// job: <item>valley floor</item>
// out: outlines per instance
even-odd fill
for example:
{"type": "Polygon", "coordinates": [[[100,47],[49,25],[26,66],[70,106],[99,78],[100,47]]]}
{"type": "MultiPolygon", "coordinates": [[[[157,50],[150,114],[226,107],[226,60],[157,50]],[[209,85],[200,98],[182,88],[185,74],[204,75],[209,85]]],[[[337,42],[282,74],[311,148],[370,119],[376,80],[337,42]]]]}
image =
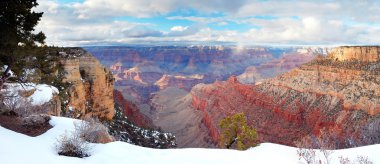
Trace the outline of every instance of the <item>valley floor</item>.
{"type": "MultiPolygon", "coordinates": [[[[137,164],[159,163],[168,164],[184,164],[203,163],[207,164],[236,163],[300,163],[298,157],[296,148],[275,144],[267,143],[263,143],[259,146],[246,151],[242,151],[221,149],[202,149],[198,148],[176,149],[154,149],[141,147],[122,142],[114,142],[106,144],[91,144],[92,148],[91,156],[86,158],[79,158],[60,156],[56,153],[54,146],[59,136],[65,133],[73,131],[74,127],[73,122],[78,121],[73,119],[60,117],[52,117],[50,124],[54,127],[38,137],[31,137],[0,127],[0,164],[42,164],[46,163],[63,164],[101,164],[105,163],[110,164],[130,163],[137,164]]],[[[380,163],[380,144],[350,149],[336,150],[332,155],[332,163],[339,163],[339,156],[346,157],[353,161],[359,156],[367,157],[374,163],[380,163]]]]}

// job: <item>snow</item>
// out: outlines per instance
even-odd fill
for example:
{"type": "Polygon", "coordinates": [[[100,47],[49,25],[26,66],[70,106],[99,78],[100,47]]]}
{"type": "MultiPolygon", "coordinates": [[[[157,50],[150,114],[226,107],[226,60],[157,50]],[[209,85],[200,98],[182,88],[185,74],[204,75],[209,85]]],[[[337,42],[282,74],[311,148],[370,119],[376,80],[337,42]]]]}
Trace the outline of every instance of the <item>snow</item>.
{"type": "MultiPolygon", "coordinates": [[[[4,66],[0,68],[1,73],[2,72],[5,72],[8,67],[8,65],[4,65],[4,66]]],[[[7,73],[10,73],[10,77],[16,77],[16,76],[12,70],[11,70],[7,73]]]]}
{"type": "MultiPolygon", "coordinates": [[[[154,149],[141,147],[122,142],[114,142],[106,144],[92,144],[93,150],[90,157],[83,158],[79,158],[60,156],[55,152],[54,145],[58,137],[66,132],[73,131],[74,127],[73,123],[80,120],[61,117],[52,117],[51,123],[54,127],[42,135],[35,137],[31,137],[5,129],[6,128],[0,127],[0,159],[2,164],[18,164],[33,163],[40,164],[44,163],[65,164],[101,164],[105,163],[110,164],[130,163],[139,164],[159,163],[168,164],[188,164],[196,163],[200,164],[225,163],[231,164],[232,163],[299,163],[296,148],[268,143],[264,143],[259,146],[243,151],[220,149],[189,148],[185,149],[154,149]]],[[[332,163],[339,163],[339,156],[347,157],[353,159],[360,155],[366,156],[375,163],[380,163],[380,145],[373,145],[369,146],[340,150],[336,150],[332,155],[332,163]]]]}
{"type": "Polygon", "coordinates": [[[32,95],[31,95],[25,99],[29,101],[34,105],[41,105],[48,102],[52,99],[54,95],[59,93],[58,89],[52,86],[45,84],[38,84],[38,85],[31,83],[26,83],[22,84],[16,83],[6,83],[5,85],[7,86],[5,90],[4,88],[1,92],[9,96],[17,96],[14,98],[18,100],[15,101],[20,101],[17,99],[22,99],[23,97],[19,95],[21,90],[22,91],[30,91],[35,90],[32,95]]]}
{"type": "Polygon", "coordinates": [[[36,86],[36,90],[30,97],[31,100],[33,105],[40,105],[50,101],[52,98],[54,94],[58,94],[59,93],[58,89],[52,86],[44,84],[40,84],[36,86]]]}

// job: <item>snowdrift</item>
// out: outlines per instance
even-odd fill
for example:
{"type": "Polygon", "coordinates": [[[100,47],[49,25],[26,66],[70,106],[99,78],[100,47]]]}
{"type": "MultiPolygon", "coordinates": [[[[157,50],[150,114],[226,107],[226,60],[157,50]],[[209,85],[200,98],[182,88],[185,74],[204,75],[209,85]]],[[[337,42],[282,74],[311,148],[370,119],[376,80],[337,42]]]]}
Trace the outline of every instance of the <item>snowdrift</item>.
{"type": "MultiPolygon", "coordinates": [[[[166,164],[191,164],[195,163],[199,164],[244,163],[299,163],[297,153],[297,148],[290,147],[276,144],[264,143],[257,147],[244,151],[220,149],[186,148],[188,149],[154,149],[141,147],[122,142],[114,142],[106,144],[91,144],[92,148],[91,157],[81,158],[59,156],[55,150],[54,146],[58,137],[66,132],[70,132],[74,130],[73,122],[80,121],[74,119],[59,117],[52,117],[50,124],[54,127],[38,137],[31,137],[0,127],[0,163],[5,164],[26,164],[24,163],[37,164],[51,163],[58,164],[115,164],[126,163],[143,164],[152,163],[157,164],[161,163],[166,164]]],[[[339,163],[339,156],[347,157],[354,161],[359,156],[363,156],[368,157],[373,163],[380,163],[380,145],[372,145],[363,147],[349,149],[337,150],[332,154],[332,163],[339,163]]]]}

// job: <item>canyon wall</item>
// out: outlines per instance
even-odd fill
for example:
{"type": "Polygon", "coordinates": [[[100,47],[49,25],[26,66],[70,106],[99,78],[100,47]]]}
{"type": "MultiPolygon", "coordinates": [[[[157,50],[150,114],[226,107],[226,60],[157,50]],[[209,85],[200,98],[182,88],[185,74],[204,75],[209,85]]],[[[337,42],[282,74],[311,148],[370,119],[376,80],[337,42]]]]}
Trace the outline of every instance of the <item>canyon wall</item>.
{"type": "Polygon", "coordinates": [[[151,128],[155,127],[152,122],[151,120],[141,113],[137,106],[134,104],[125,99],[121,92],[117,90],[114,90],[114,96],[115,104],[119,104],[117,105],[120,106],[124,115],[127,116],[128,120],[132,122],[138,126],[144,128],[151,128]]]}
{"type": "Polygon", "coordinates": [[[343,46],[341,47],[336,48],[331,52],[329,54],[329,58],[336,60],[342,61],[351,60],[358,60],[364,62],[375,62],[379,60],[380,58],[380,47],[376,46],[343,46]]]}
{"type": "MultiPolygon", "coordinates": [[[[375,62],[378,54],[374,53],[365,57],[352,56],[342,57],[343,61],[332,59],[336,52],[341,49],[345,52],[358,47],[350,48],[341,47],[332,51],[327,58],[321,57],[270,80],[265,81],[258,85],[247,85],[239,83],[235,76],[226,81],[218,81],[212,84],[199,84],[191,90],[192,102],[192,107],[203,114],[203,124],[208,128],[209,134],[216,143],[219,139],[220,130],[218,126],[219,121],[226,116],[242,112],[246,114],[248,124],[257,129],[261,141],[278,143],[294,146],[294,142],[308,135],[320,135],[322,131],[333,132],[336,137],[336,147],[351,147],[353,142],[361,142],[365,128],[380,117],[380,80],[379,76],[380,66],[379,62],[375,62]],[[354,58],[357,60],[349,60],[354,58]]],[[[342,53],[347,56],[351,53],[342,53]]]]}
{"type": "Polygon", "coordinates": [[[113,90],[114,86],[112,73],[108,69],[101,65],[97,59],[90,54],[83,50],[79,48],[78,49],[72,48],[74,49],[68,49],[59,53],[62,57],[61,64],[63,68],[65,73],[63,81],[69,83],[70,87],[68,88],[69,100],[67,104],[68,109],[74,111],[74,117],[95,116],[104,119],[111,120],[114,114],[114,109],[113,90]]]}

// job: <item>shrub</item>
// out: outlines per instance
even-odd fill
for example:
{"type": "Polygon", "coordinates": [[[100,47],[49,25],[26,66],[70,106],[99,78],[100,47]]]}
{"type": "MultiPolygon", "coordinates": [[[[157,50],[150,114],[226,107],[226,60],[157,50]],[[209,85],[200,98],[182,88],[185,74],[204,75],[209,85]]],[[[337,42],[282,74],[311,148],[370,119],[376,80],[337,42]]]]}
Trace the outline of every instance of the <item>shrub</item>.
{"type": "Polygon", "coordinates": [[[313,150],[311,145],[313,144],[312,137],[308,136],[305,137],[301,139],[302,140],[296,142],[295,144],[298,148],[297,151],[298,157],[299,155],[299,160],[302,161],[302,159],[308,164],[313,164],[317,163],[316,153],[317,155],[317,153],[315,149],[314,148],[313,150]]]}
{"type": "Polygon", "coordinates": [[[221,120],[219,124],[219,125],[221,129],[221,141],[220,141],[223,147],[225,146],[225,147],[229,149],[234,144],[236,144],[237,149],[241,150],[245,150],[251,147],[257,146],[258,143],[256,130],[248,126],[246,122],[246,118],[244,114],[245,113],[239,113],[232,116],[227,117],[221,120]]]}
{"type": "Polygon", "coordinates": [[[51,119],[49,115],[43,114],[32,114],[32,115],[22,118],[22,124],[23,126],[34,127],[40,127],[46,125],[50,120],[51,119]]]}
{"type": "MultiPolygon", "coordinates": [[[[330,164],[331,162],[331,156],[339,143],[337,145],[336,141],[338,136],[336,132],[332,131],[327,131],[326,129],[322,129],[320,132],[320,136],[319,137],[313,136],[315,135],[306,136],[300,140],[296,142],[295,143],[295,144],[298,148],[297,153],[299,157],[300,162],[305,162],[308,164],[330,164]],[[316,149],[312,149],[318,147],[319,151],[316,149]]],[[[372,164],[372,160],[371,162],[367,157],[359,156],[358,156],[356,160],[352,161],[349,158],[340,156],[338,161],[342,164],[372,164]]]]}
{"type": "Polygon", "coordinates": [[[56,151],[57,151],[59,155],[69,156],[73,157],[77,157],[81,158],[90,156],[90,154],[89,152],[91,148],[90,148],[89,144],[82,139],[80,137],[77,133],[73,132],[70,136],[66,133],[61,136],[57,141],[56,146],[56,151]]]}
{"type": "Polygon", "coordinates": [[[103,125],[97,118],[93,118],[90,117],[86,118],[82,121],[74,124],[76,133],[78,133],[78,135],[86,141],[93,143],[106,143],[111,142],[114,140],[113,137],[108,134],[108,128],[103,125]]]}
{"type": "Polygon", "coordinates": [[[78,122],[74,122],[74,126],[75,128],[73,132],[69,135],[66,133],[59,138],[56,143],[56,149],[59,155],[69,156],[82,158],[90,156],[89,152],[91,148],[89,145],[89,142],[94,143],[107,143],[113,141],[113,137],[108,134],[108,129],[103,125],[101,123],[98,119],[94,118],[86,118],[86,119],[78,122]]]}
{"type": "Polygon", "coordinates": [[[340,164],[373,164],[373,162],[372,161],[367,158],[369,157],[360,156],[359,155],[355,161],[352,161],[346,157],[344,157],[340,156],[339,159],[340,164]]]}
{"type": "Polygon", "coordinates": [[[32,106],[31,101],[16,94],[11,94],[7,95],[2,95],[1,99],[2,101],[0,113],[6,114],[9,113],[14,113],[18,116],[22,117],[26,117],[30,115],[37,114],[44,114],[48,113],[49,108],[48,104],[40,105],[33,105],[32,106]]]}
{"type": "Polygon", "coordinates": [[[373,162],[372,161],[367,158],[369,157],[359,156],[357,158],[357,162],[360,164],[373,164],[373,162]]]}

